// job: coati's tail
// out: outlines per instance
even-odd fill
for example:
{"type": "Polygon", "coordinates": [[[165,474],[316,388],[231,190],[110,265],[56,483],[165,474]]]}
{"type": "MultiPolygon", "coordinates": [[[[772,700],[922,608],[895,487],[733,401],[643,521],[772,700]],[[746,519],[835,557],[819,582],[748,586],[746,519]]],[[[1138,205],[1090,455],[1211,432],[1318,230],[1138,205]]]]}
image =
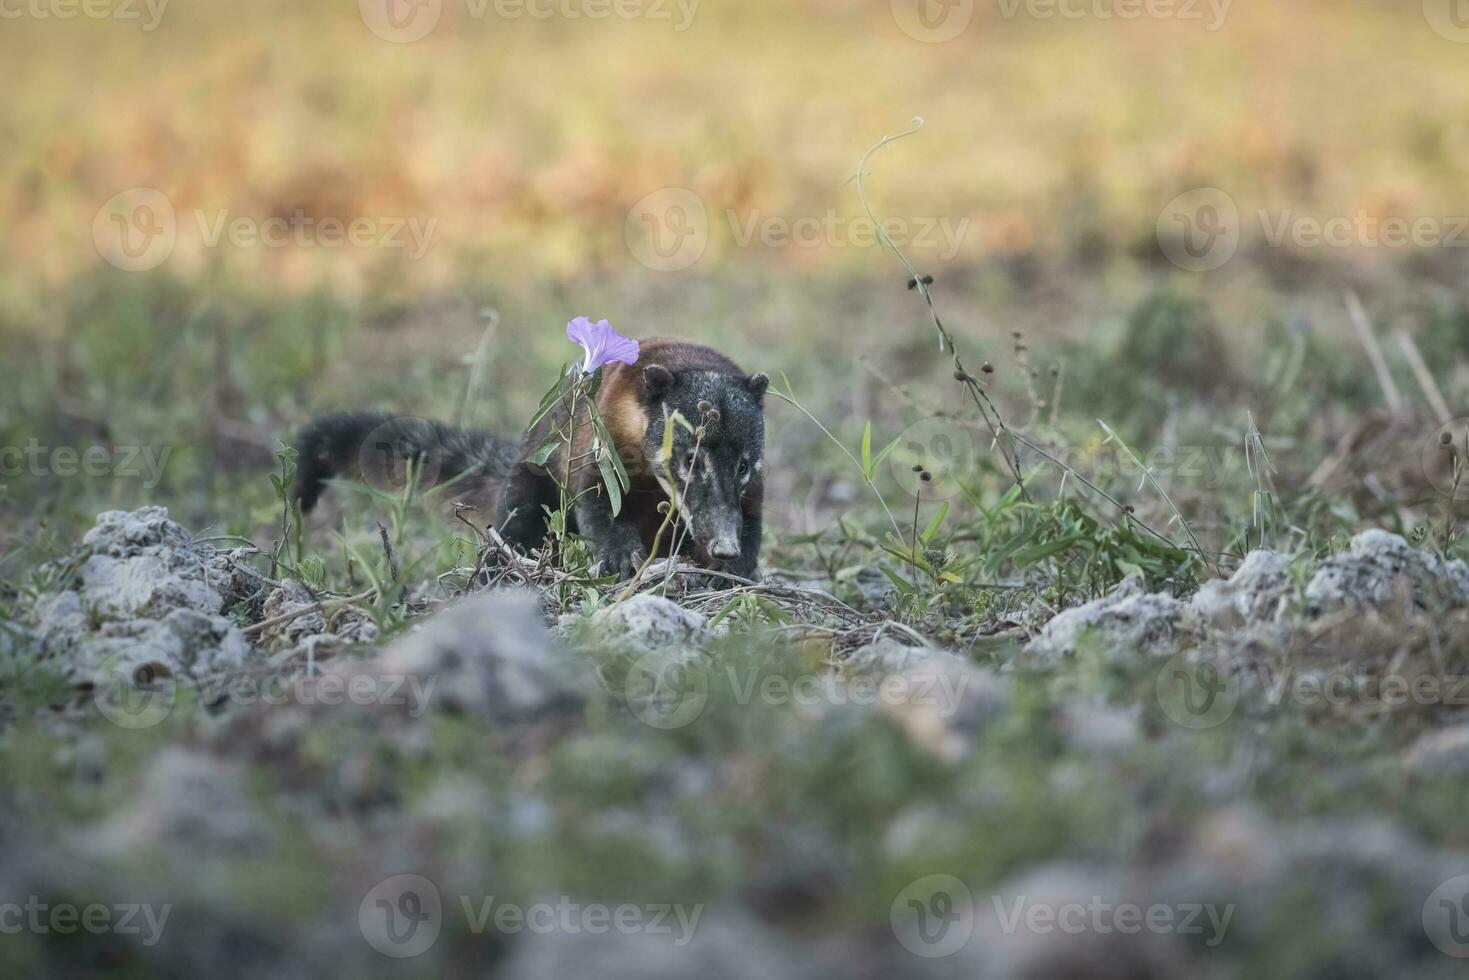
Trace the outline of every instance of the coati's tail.
{"type": "Polygon", "coordinates": [[[313,510],[328,479],[350,478],[390,492],[400,492],[407,481],[411,466],[420,491],[452,483],[456,488],[451,494],[484,500],[494,493],[517,459],[517,443],[487,433],[462,429],[430,420],[379,413],[345,413],[321,417],[308,424],[297,437],[297,475],[293,491],[305,513],[313,510]]]}

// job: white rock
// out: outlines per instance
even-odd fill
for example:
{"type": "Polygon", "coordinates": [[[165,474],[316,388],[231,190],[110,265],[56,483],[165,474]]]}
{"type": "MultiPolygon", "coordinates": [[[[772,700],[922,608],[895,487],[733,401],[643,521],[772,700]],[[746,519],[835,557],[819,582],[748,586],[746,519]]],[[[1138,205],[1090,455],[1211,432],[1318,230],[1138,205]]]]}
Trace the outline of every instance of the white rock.
{"type": "Polygon", "coordinates": [[[1377,528],[1355,535],[1347,553],[1336,555],[1323,562],[1307,584],[1305,592],[1311,611],[1318,613],[1338,606],[1385,607],[1407,600],[1415,609],[1427,609],[1439,604],[1461,604],[1469,601],[1469,576],[1452,564],[1448,566],[1432,555],[1412,547],[1400,536],[1377,528]]]}
{"type": "MultiPolygon", "coordinates": [[[[686,980],[695,976],[712,980],[792,980],[824,976],[807,951],[737,908],[726,906],[708,908],[699,903],[682,903],[664,920],[658,933],[645,929],[628,932],[612,929],[596,935],[585,929],[557,929],[540,935],[527,930],[517,938],[499,976],[519,980],[562,980],[573,977],[596,977],[600,980],[686,980]]],[[[553,906],[558,898],[547,898],[553,906]]]]}
{"type": "Polygon", "coordinates": [[[82,684],[101,682],[104,671],[108,679],[123,676],[141,680],[157,676],[195,680],[244,665],[251,651],[239,628],[223,616],[209,616],[190,609],[176,609],[159,620],[141,618],[104,623],[98,630],[77,636],[66,657],[55,662],[64,675],[82,684]]]}
{"type": "Polygon", "coordinates": [[[1406,753],[1404,763],[1408,771],[1427,776],[1442,775],[1469,776],[1469,724],[1462,724],[1454,727],[1423,733],[1406,753]]]}
{"type": "Polygon", "coordinates": [[[564,665],[554,660],[552,643],[534,595],[506,590],[477,594],[437,614],[373,660],[335,662],[328,673],[348,678],[361,677],[360,689],[367,690],[370,683],[386,697],[399,678],[413,679],[396,687],[398,699],[408,698],[412,690],[424,691],[431,707],[484,715],[503,725],[531,720],[552,709],[581,702],[583,687],[563,671],[564,665]]]}
{"type": "Polygon", "coordinates": [[[1060,613],[1049,622],[1027,648],[1030,653],[1050,661],[1074,654],[1090,635],[1106,650],[1155,654],[1171,650],[1187,606],[1170,596],[1145,592],[1141,580],[1134,576],[1125,580],[1104,597],[1060,613]]]}
{"type": "MultiPolygon", "coordinates": [[[[266,621],[282,615],[309,608],[317,604],[317,600],[302,583],[293,579],[282,580],[281,586],[271,591],[266,598],[261,609],[261,619],[266,621]]],[[[320,610],[303,613],[293,620],[264,632],[261,637],[262,642],[278,637],[291,640],[324,633],[326,629],[325,617],[320,610]]]]}
{"type": "Polygon", "coordinates": [[[1053,863],[1036,868],[1000,885],[993,896],[975,896],[974,936],[969,946],[982,952],[985,963],[976,972],[985,977],[1018,978],[1086,977],[1102,980],[1142,977],[1185,978],[1201,975],[1182,940],[1150,930],[1141,921],[1135,929],[1129,919],[1118,917],[1117,909],[1131,904],[1147,908],[1147,897],[1132,892],[1120,870],[1053,863]]]}
{"type": "Polygon", "coordinates": [[[1082,698],[1074,698],[1061,706],[1058,717],[1058,725],[1068,742],[1084,753],[1100,756],[1113,756],[1120,755],[1135,746],[1141,736],[1137,710],[1118,707],[1082,698]]]}
{"type": "Polygon", "coordinates": [[[84,558],[72,589],[40,598],[30,613],[44,658],[68,677],[82,684],[91,683],[100,669],[130,674],[194,678],[242,664],[250,651],[241,631],[220,614],[236,585],[217,565],[215,550],[194,544],[187,531],[169,519],[165,508],[146,507],[134,512],[110,511],[98,516],[96,525],[82,538],[84,558]]]}
{"type": "MultiPolygon", "coordinates": [[[[942,758],[956,760],[973,748],[984,729],[1010,711],[1011,686],[1007,680],[963,657],[949,652],[926,648],[908,648],[900,669],[886,671],[874,679],[882,709],[895,720],[913,741],[942,758]]],[[[888,659],[897,660],[889,650],[888,659]]]]}
{"type": "Polygon", "coordinates": [[[268,836],[261,814],[246,792],[243,766],[240,762],[170,745],[158,753],[146,767],[141,788],[134,802],[106,820],[96,833],[86,836],[86,847],[130,857],[138,848],[181,849],[208,851],[248,849],[263,842],[268,836]]]}
{"type": "Polygon", "coordinates": [[[710,632],[704,617],[665,598],[644,592],[616,605],[598,610],[591,618],[592,629],[601,638],[640,652],[648,652],[671,647],[698,650],[709,640],[710,632]]]}
{"type": "Polygon", "coordinates": [[[1285,614],[1285,602],[1290,591],[1289,559],[1270,550],[1255,550],[1248,554],[1238,570],[1227,580],[1212,580],[1204,584],[1189,603],[1191,609],[1206,623],[1222,627],[1260,621],[1274,621],[1285,614]]]}

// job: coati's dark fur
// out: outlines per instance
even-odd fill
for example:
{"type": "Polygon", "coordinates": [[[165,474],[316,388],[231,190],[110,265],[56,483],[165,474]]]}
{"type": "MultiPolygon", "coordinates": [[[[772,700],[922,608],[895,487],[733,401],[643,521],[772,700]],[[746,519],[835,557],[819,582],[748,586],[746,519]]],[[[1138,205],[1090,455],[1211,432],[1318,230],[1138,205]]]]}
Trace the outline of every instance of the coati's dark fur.
{"type": "Polygon", "coordinates": [[[598,409],[631,481],[616,517],[590,448],[594,430],[586,406],[579,406],[569,460],[563,443],[542,466],[528,461],[554,430],[565,431],[569,408],[564,399],[519,442],[425,420],[370,413],[332,415],[313,421],[299,435],[296,493],[305,512],[317,504],[325,480],[345,476],[383,487],[402,487],[410,460],[419,474],[419,487],[447,486],[448,499],[468,504],[491,516],[509,542],[526,550],[542,545],[547,533],[546,512],[559,506],[558,481],[567,480],[574,503],[571,528],[589,539],[605,570],[627,575],[645,558],[664,519],[659,506],[670,499],[665,487],[670,474],[683,503],[680,528],[671,526],[659,546],[664,555],[674,546],[701,565],[749,578],[756,568],[760,546],[763,497],[763,397],[769,380],[762,374],[748,375],[721,353],[700,345],[656,338],[642,342],[637,365],[607,364],[596,398],[598,409]],[[675,411],[703,431],[695,454],[695,434],[675,424],[671,459],[662,459],[663,423],[675,411]]]}

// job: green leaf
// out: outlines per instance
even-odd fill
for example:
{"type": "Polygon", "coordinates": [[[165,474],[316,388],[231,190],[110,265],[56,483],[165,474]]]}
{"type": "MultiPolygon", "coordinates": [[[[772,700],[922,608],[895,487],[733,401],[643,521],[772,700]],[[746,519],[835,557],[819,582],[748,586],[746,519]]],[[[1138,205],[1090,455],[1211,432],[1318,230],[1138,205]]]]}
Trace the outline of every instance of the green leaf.
{"type": "Polygon", "coordinates": [[[871,480],[873,471],[872,452],[872,425],[869,419],[864,428],[861,445],[861,465],[866,479],[871,480]]]}
{"type": "Polygon", "coordinates": [[[615,442],[603,423],[600,414],[593,403],[590,407],[594,425],[599,438],[605,448],[604,452],[609,457],[621,489],[625,490],[630,489],[630,481],[615,442]]]}
{"type": "Polygon", "coordinates": [[[560,443],[560,436],[554,433],[533,453],[525,460],[532,465],[540,466],[545,465],[560,443]]]}
{"type": "Polygon", "coordinates": [[[881,565],[879,567],[883,573],[903,595],[912,595],[918,592],[917,587],[913,584],[885,566],[881,565]]]}
{"type": "Polygon", "coordinates": [[[1014,563],[1022,567],[1034,564],[1044,559],[1068,549],[1078,542],[1085,540],[1087,536],[1081,533],[1068,535],[1018,552],[1013,556],[1014,563]]]}
{"type": "Polygon", "coordinates": [[[950,509],[950,502],[946,500],[941,505],[938,511],[928,525],[920,539],[924,545],[928,544],[938,532],[950,509]]]}
{"type": "Polygon", "coordinates": [[[607,492],[612,513],[614,517],[619,514],[622,500],[622,492],[615,469],[606,455],[599,455],[597,461],[598,467],[607,492]]]}
{"type": "Polygon", "coordinates": [[[898,445],[901,440],[901,436],[893,440],[874,457],[873,464],[874,469],[884,461],[887,457],[898,445]]]}
{"type": "Polygon", "coordinates": [[[527,430],[534,428],[559,402],[564,392],[564,384],[567,378],[567,370],[564,364],[561,372],[551,387],[542,398],[537,411],[527,425],[527,430]]]}

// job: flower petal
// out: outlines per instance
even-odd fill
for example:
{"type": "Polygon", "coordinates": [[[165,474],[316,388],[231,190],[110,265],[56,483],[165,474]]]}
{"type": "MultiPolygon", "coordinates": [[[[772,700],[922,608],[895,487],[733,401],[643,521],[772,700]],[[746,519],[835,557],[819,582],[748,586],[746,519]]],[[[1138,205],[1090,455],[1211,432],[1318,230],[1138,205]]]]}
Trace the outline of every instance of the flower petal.
{"type": "Polygon", "coordinates": [[[589,373],[606,363],[617,360],[631,365],[636,362],[639,352],[638,342],[618,334],[606,319],[593,323],[585,316],[579,316],[567,323],[567,337],[584,348],[586,354],[582,366],[583,372],[589,373]]]}

